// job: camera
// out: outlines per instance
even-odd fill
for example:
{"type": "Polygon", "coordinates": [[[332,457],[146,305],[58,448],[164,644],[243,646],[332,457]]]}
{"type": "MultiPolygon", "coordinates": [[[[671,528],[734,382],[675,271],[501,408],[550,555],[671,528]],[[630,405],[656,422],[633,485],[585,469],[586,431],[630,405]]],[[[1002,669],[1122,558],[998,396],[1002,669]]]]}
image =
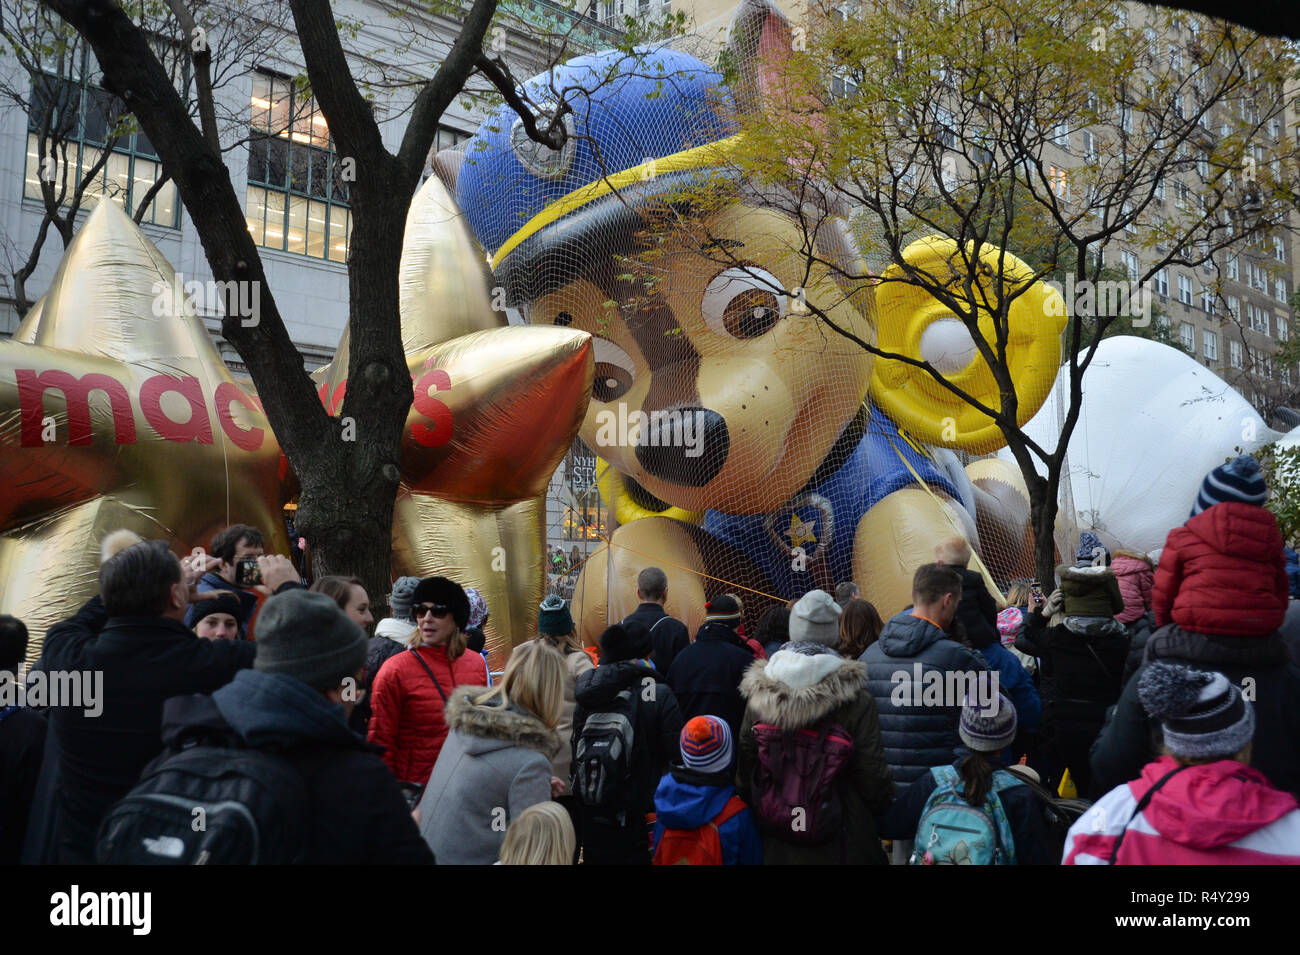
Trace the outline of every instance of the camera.
{"type": "Polygon", "coordinates": [[[262,583],[262,576],[256,558],[243,558],[236,562],[235,584],[242,588],[249,588],[262,583]]]}

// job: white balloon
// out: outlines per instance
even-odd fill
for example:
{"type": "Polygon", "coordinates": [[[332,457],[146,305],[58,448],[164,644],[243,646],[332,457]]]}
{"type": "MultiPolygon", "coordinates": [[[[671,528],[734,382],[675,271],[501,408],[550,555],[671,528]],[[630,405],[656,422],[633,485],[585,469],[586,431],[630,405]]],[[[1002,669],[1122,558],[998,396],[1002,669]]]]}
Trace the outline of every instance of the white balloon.
{"type": "MultiPolygon", "coordinates": [[[[1110,548],[1121,547],[1144,553],[1163,546],[1169,530],[1186,522],[1204,476],[1236,453],[1250,453],[1282,436],[1268,427],[1248,401],[1217,375],[1180,350],[1142,338],[1119,336],[1104,340],[1084,376],[1081,413],[1070,442],[1066,462],[1079,530],[1094,529],[1110,548]]],[[[1068,368],[1061,368],[1055,386],[1036,416],[1025,427],[1026,433],[1050,452],[1056,447],[1069,392],[1068,368]]],[[[1013,461],[1007,448],[998,455],[1013,461]]]]}

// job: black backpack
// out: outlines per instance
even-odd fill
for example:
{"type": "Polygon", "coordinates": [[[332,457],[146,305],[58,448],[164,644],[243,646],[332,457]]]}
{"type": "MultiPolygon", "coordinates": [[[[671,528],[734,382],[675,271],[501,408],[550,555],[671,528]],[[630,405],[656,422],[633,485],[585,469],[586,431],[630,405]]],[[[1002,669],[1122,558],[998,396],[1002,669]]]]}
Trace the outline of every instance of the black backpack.
{"type": "Polygon", "coordinates": [[[109,810],[100,825],[96,848],[97,864],[152,865],[234,865],[289,864],[301,861],[305,850],[307,790],[301,773],[280,754],[244,747],[238,737],[225,736],[189,742],[183,749],[154,761],[131,792],[109,810]]]}
{"type": "Polygon", "coordinates": [[[1080,798],[1062,797],[1054,793],[1046,787],[1018,771],[1020,767],[1013,765],[1006,768],[1035,795],[1041,810],[1050,841],[1048,848],[1058,861],[1064,855],[1064,847],[1069,829],[1091,806],[1091,801],[1080,798]]]}
{"type": "Polygon", "coordinates": [[[587,716],[577,742],[573,763],[573,792],[586,808],[617,816],[628,809],[631,795],[632,753],[637,702],[632,689],[624,689],[618,693],[610,707],[587,716]]]}

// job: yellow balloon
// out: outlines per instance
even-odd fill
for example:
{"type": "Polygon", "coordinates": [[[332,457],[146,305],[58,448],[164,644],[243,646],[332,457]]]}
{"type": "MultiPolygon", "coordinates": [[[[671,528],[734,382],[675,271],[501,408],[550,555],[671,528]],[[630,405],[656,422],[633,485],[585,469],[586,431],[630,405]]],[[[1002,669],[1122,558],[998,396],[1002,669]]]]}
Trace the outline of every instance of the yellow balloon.
{"type": "MultiPolygon", "coordinates": [[[[964,324],[939,300],[905,280],[904,269],[892,264],[884,273],[875,293],[878,346],[880,350],[930,362],[947,380],[996,411],[1000,406],[1000,387],[964,324]]],[[[871,382],[871,398],[902,427],[923,442],[987,454],[1005,445],[1003,435],[992,419],[935,381],[924,369],[897,360],[877,359],[871,382]]],[[[1057,290],[1036,280],[1011,303],[1008,314],[1007,361],[1018,398],[1017,422],[1022,426],[1036,413],[1054,383],[1060,359],[1060,334],[1066,323],[1064,302],[1057,290]]],[[[910,243],[902,256],[910,266],[942,281],[963,282],[966,269],[954,240],[932,236],[910,243]]],[[[1000,267],[1007,283],[1033,282],[1033,270],[1011,253],[983,246],[979,261],[994,275],[1000,267]]],[[[982,311],[978,323],[982,337],[996,353],[993,313],[982,311]]],[[[985,279],[978,284],[991,303],[996,298],[991,284],[985,279]]],[[[954,295],[964,294],[957,284],[954,295]]]]}

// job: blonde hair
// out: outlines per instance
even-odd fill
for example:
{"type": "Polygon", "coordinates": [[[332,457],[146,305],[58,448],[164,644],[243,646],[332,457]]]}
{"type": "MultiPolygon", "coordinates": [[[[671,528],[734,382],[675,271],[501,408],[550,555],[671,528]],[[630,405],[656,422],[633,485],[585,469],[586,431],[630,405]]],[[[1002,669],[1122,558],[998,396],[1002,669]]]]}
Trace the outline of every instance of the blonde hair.
{"type": "MultiPolygon", "coordinates": [[[[467,650],[467,635],[458,628],[453,633],[447,640],[445,645],[449,660],[454,662],[467,650]]],[[[424,645],[423,633],[417,624],[405,643],[408,648],[418,648],[424,645]]]]}
{"type": "Polygon", "coordinates": [[[936,562],[953,567],[966,568],[973,554],[969,544],[963,537],[953,536],[943,541],[935,547],[934,551],[936,562]]]}
{"type": "Polygon", "coordinates": [[[576,846],[576,836],[572,822],[566,810],[553,800],[532,805],[524,810],[509,826],[499,853],[500,862],[505,865],[572,865],[576,846]]]}
{"type": "Polygon", "coordinates": [[[1006,600],[1007,606],[1021,606],[1028,605],[1032,597],[1031,589],[1029,584],[1025,582],[1017,582],[1012,585],[1008,592],[1006,600]]]}
{"type": "Polygon", "coordinates": [[[563,635],[541,634],[538,639],[554,649],[562,655],[566,655],[576,652],[583,652],[584,648],[583,642],[575,630],[563,635]]]}
{"type": "Polygon", "coordinates": [[[501,683],[473,699],[476,704],[484,704],[500,697],[506,704],[513,703],[531,712],[549,728],[554,729],[558,724],[563,713],[565,667],[560,653],[546,642],[539,640],[532,640],[515,647],[509,656],[501,683]]]}

